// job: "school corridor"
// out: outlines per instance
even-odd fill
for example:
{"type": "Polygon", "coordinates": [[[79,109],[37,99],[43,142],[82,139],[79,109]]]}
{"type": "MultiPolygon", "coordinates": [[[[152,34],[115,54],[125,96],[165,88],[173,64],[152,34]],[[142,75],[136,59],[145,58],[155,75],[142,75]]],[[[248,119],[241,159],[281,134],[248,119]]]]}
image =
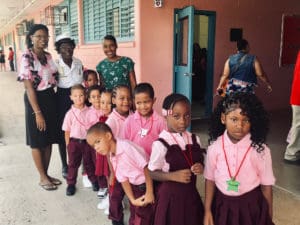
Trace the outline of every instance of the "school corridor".
{"type": "MultiPolygon", "coordinates": [[[[16,82],[16,73],[10,72],[0,72],[0,90],[1,96],[0,104],[0,140],[6,144],[0,146],[0,225],[7,225],[98,225],[106,225],[111,224],[102,211],[96,208],[98,201],[96,194],[91,189],[83,188],[81,180],[81,175],[79,175],[77,186],[78,190],[74,196],[68,198],[65,194],[65,190],[66,186],[65,182],[55,191],[45,191],[38,184],[38,175],[33,163],[30,150],[25,144],[25,128],[23,98],[24,89],[22,83],[16,82]]],[[[274,221],[276,225],[300,225],[300,216],[299,212],[300,206],[300,166],[292,165],[288,165],[283,162],[283,156],[286,145],[285,141],[291,121],[291,113],[289,108],[270,112],[271,118],[271,131],[267,142],[272,151],[273,165],[275,175],[277,180],[274,189],[274,221]]],[[[61,179],[61,165],[57,147],[58,146],[54,146],[50,166],[50,174],[61,179]]],[[[207,134],[208,121],[202,120],[193,121],[193,131],[197,133],[200,137],[202,142],[207,145],[207,134]]],[[[203,178],[199,177],[198,188],[203,198],[203,178]]],[[[128,206],[126,209],[126,220],[128,216],[128,206]]]]}

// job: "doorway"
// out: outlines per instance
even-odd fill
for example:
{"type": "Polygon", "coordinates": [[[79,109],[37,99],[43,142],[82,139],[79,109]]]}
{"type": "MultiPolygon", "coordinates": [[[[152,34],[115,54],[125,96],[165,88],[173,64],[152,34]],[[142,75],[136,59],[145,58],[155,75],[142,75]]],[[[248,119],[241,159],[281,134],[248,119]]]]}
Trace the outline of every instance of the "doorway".
{"type": "Polygon", "coordinates": [[[192,120],[207,118],[212,113],[213,87],[213,80],[214,70],[213,72],[214,58],[215,32],[215,21],[216,13],[211,11],[195,10],[193,6],[191,6],[181,9],[175,9],[174,24],[174,84],[173,82],[174,92],[186,95],[192,103],[192,120]]]}

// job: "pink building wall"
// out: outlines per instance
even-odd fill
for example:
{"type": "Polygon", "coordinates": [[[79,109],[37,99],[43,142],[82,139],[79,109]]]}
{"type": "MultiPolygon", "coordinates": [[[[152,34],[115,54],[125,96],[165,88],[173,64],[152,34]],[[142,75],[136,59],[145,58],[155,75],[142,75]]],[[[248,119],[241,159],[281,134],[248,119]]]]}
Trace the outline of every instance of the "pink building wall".
{"type": "MultiPolygon", "coordinates": [[[[165,0],[162,8],[154,8],[153,1],[143,1],[135,0],[135,40],[131,42],[119,43],[118,54],[129,56],[135,61],[135,68],[138,81],[148,82],[152,83],[155,89],[158,100],[156,104],[156,109],[160,108],[163,98],[172,91],[173,86],[173,38],[174,8],[182,8],[189,5],[194,5],[196,10],[201,10],[216,11],[216,25],[214,69],[214,89],[219,81],[219,76],[222,72],[224,63],[230,54],[234,53],[236,48],[235,43],[229,41],[229,32],[230,28],[243,28],[243,37],[249,41],[252,53],[256,55],[260,60],[273,85],[273,92],[267,95],[263,86],[257,90],[257,95],[265,102],[267,109],[274,109],[285,108],[289,106],[289,97],[293,71],[292,67],[279,68],[279,60],[281,29],[281,21],[283,13],[300,14],[300,7],[299,0],[274,1],[270,0],[259,1],[259,0],[244,1],[238,0],[229,0],[225,1],[219,0],[165,0]]],[[[82,0],[78,0],[79,24],[79,43],[75,51],[75,56],[81,59],[86,67],[93,69],[99,61],[105,58],[102,49],[101,43],[95,44],[85,44],[83,37],[83,17],[81,7],[82,0]]],[[[41,5],[41,9],[27,16],[27,20],[33,18],[36,22],[40,22],[40,11],[47,6],[41,5]]],[[[49,43],[49,50],[55,58],[57,55],[53,48],[54,41],[52,38],[49,43]]],[[[53,27],[49,26],[50,36],[54,37],[53,32],[53,27]]],[[[61,0],[51,2],[55,5],[61,0]]],[[[15,28],[13,27],[7,32],[10,32],[15,28]]],[[[21,51],[17,51],[19,56],[21,51]]]]}

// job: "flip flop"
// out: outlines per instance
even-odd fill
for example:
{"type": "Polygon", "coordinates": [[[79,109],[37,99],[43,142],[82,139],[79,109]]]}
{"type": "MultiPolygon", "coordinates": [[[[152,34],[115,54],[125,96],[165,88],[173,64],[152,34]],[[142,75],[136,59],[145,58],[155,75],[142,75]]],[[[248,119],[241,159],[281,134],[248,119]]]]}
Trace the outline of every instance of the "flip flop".
{"type": "Polygon", "coordinates": [[[58,179],[53,177],[48,176],[50,181],[51,181],[52,184],[57,185],[61,185],[62,183],[63,182],[58,179]]]}
{"type": "Polygon", "coordinates": [[[39,183],[40,186],[45,190],[50,191],[58,189],[57,188],[57,186],[52,183],[43,184],[39,183]]]}

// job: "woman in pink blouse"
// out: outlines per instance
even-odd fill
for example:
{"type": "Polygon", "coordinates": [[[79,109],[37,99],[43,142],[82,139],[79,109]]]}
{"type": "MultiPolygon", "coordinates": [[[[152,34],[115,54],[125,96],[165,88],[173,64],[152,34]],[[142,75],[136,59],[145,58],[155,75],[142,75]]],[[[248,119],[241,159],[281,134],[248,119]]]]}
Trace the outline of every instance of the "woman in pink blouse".
{"type": "Polygon", "coordinates": [[[40,176],[40,180],[39,185],[46,190],[56,190],[61,181],[48,175],[48,168],[50,160],[53,143],[57,142],[57,134],[58,130],[57,123],[57,116],[55,95],[54,88],[56,84],[57,69],[50,54],[44,50],[48,46],[49,34],[48,29],[45,25],[39,24],[34,24],[26,37],[26,42],[28,49],[23,53],[20,66],[20,72],[18,76],[18,80],[24,82],[25,92],[24,98],[25,106],[26,134],[27,145],[31,146],[33,159],[40,176]]]}

